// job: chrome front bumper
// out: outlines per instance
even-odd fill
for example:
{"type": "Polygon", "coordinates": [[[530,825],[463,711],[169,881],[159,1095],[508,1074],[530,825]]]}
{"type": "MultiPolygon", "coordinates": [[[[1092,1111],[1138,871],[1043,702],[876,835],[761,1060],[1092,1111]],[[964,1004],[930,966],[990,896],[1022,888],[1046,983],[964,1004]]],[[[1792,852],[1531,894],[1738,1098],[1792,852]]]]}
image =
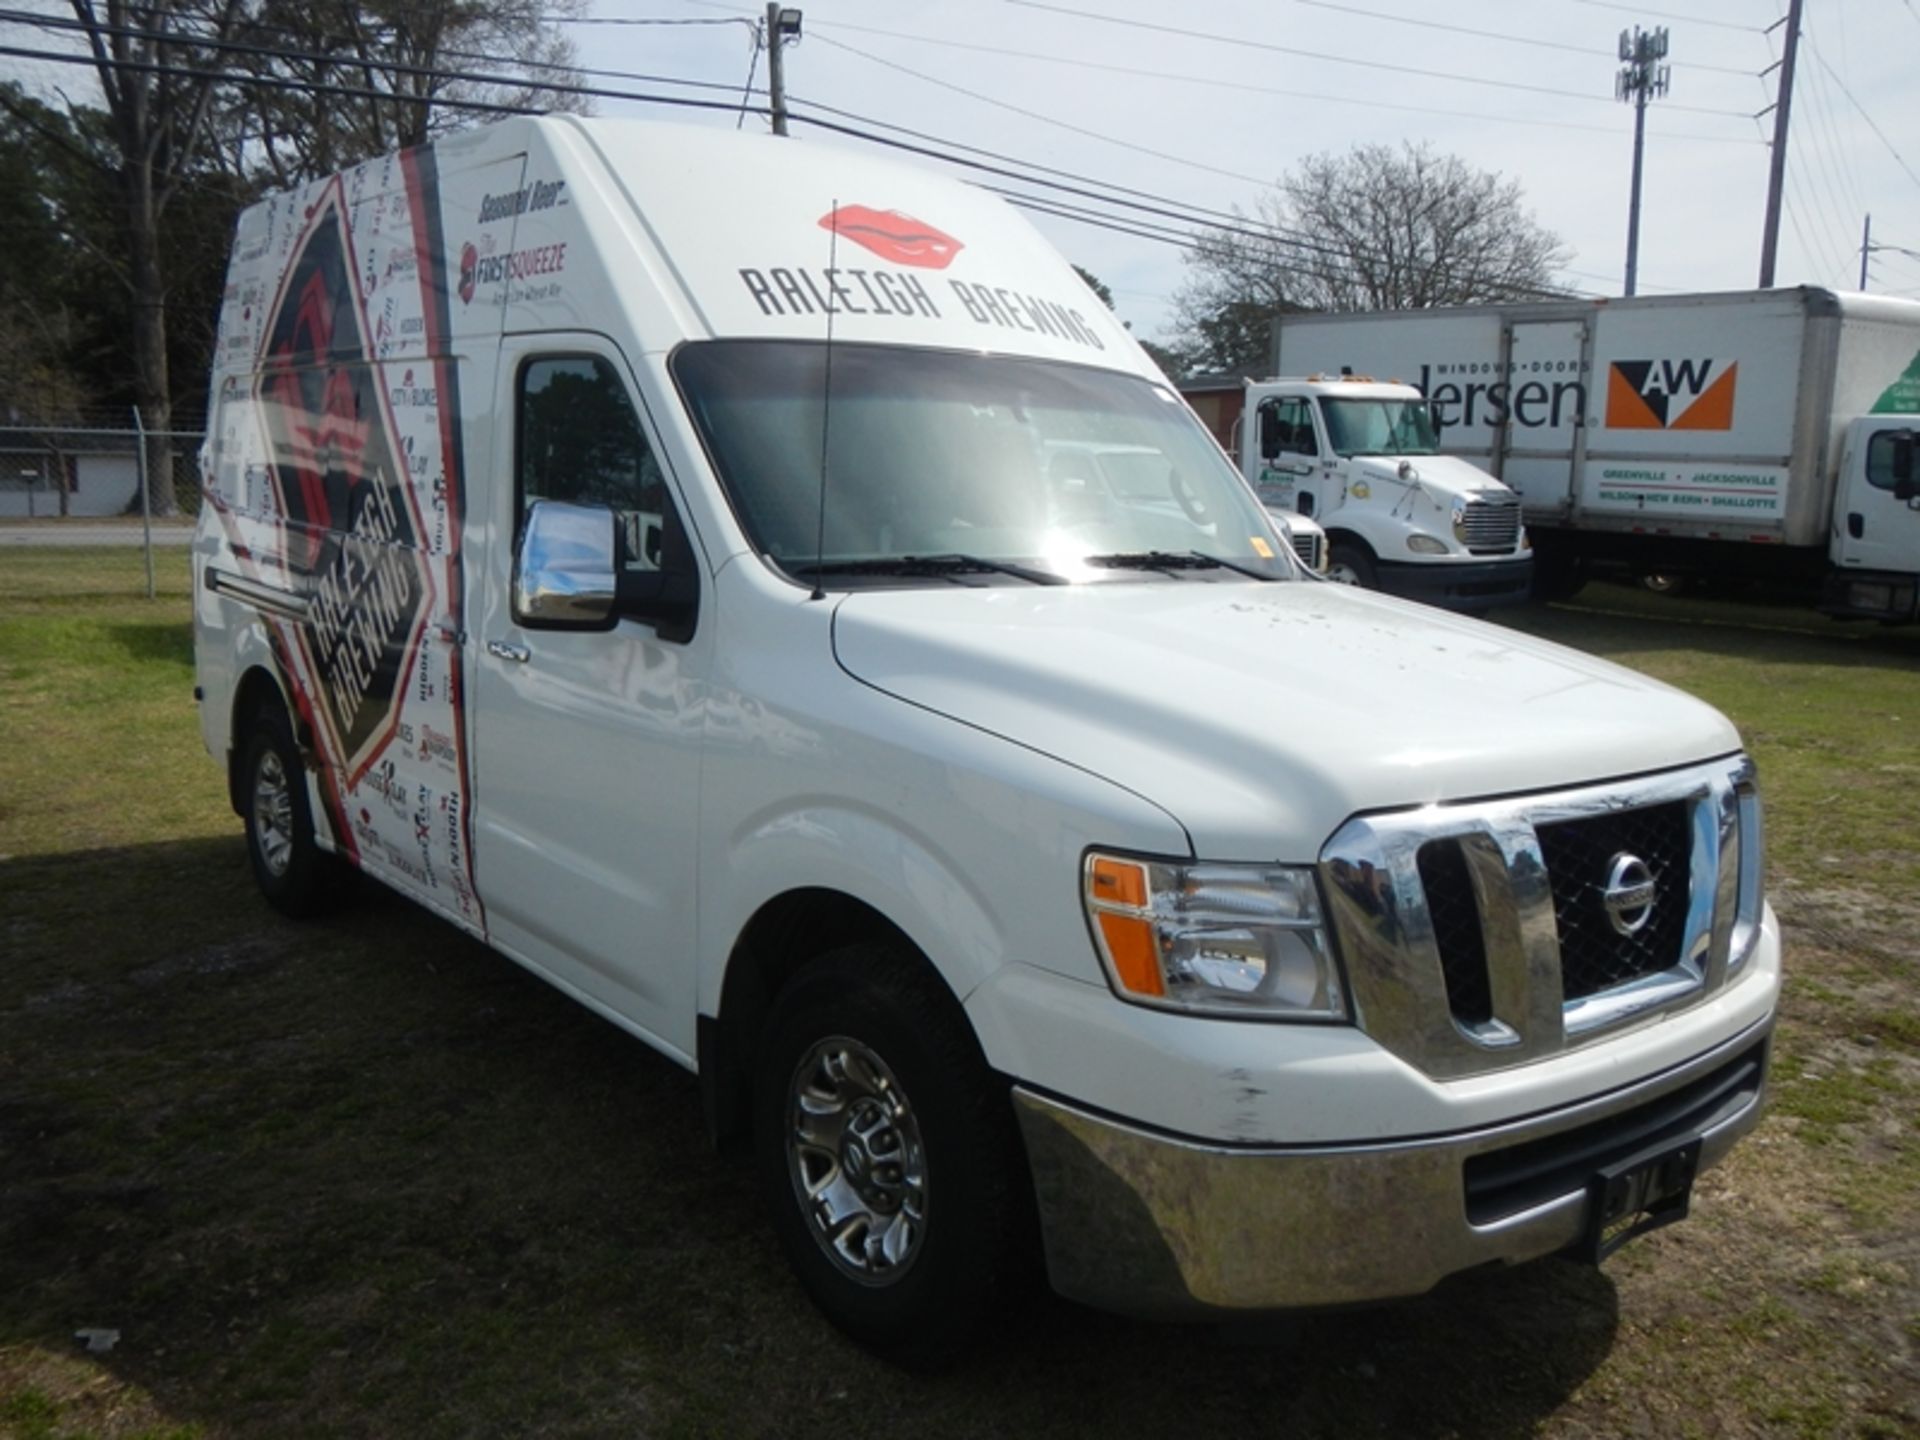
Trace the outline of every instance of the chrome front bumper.
{"type": "Polygon", "coordinates": [[[1033,1170],[1051,1283],[1068,1298],[1111,1310],[1159,1318],[1224,1318],[1269,1310],[1346,1304],[1420,1295],[1451,1274],[1491,1264],[1512,1264],[1564,1251],[1583,1240],[1589,1221],[1588,1178],[1609,1156],[1700,1136],[1702,1169],[1720,1159],[1762,1114],[1771,1018],[1684,1065],[1573,1106],[1486,1129],[1384,1144],[1290,1149],[1227,1147],[1148,1132],[1017,1087],[1014,1098],[1033,1170]]]}

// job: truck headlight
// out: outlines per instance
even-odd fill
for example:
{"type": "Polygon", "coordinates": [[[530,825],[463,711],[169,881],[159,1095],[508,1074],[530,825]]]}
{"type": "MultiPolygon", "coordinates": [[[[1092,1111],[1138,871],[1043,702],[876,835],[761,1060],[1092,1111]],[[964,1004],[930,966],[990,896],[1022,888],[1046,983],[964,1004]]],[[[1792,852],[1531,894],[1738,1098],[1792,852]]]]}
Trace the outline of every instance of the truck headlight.
{"type": "Polygon", "coordinates": [[[1428,535],[1415,533],[1409,535],[1406,542],[1409,550],[1419,554],[1448,554],[1448,547],[1443,541],[1428,535]]]}
{"type": "Polygon", "coordinates": [[[1266,1019],[1345,1020],[1349,1012],[1325,927],[1313,871],[1309,867],[1152,861],[1097,853],[1087,855],[1082,892],[1094,939],[1116,994],[1135,1003],[1196,1013],[1266,1019]]]}

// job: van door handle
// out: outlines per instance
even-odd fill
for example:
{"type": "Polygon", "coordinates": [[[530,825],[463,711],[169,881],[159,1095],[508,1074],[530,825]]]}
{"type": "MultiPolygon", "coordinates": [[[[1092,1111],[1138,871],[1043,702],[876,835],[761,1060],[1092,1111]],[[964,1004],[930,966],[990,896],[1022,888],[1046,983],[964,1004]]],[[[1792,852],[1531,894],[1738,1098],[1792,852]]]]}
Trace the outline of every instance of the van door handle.
{"type": "Polygon", "coordinates": [[[489,653],[503,660],[519,663],[527,662],[530,658],[530,651],[527,647],[499,640],[489,640],[486,647],[489,653]]]}
{"type": "Polygon", "coordinates": [[[1849,512],[1847,519],[1848,532],[1851,538],[1858,539],[1863,538],[1864,530],[1864,515],[1860,512],[1849,512]]]}

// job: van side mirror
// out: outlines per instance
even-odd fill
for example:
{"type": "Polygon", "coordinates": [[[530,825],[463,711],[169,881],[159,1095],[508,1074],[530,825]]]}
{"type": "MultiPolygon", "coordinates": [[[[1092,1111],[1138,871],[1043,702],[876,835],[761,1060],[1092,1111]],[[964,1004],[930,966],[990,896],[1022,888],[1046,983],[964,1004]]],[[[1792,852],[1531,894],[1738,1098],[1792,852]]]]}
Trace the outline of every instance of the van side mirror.
{"type": "Polygon", "coordinates": [[[539,499],[531,505],[525,519],[514,564],[513,609],[516,621],[531,628],[608,629],[615,623],[616,569],[616,529],[612,512],[606,508],[539,499]]]}
{"type": "Polygon", "coordinates": [[[609,507],[540,500],[529,507],[514,566],[513,605],[516,621],[532,629],[608,630],[624,617],[652,625],[663,640],[683,643],[695,633],[699,588],[691,544],[683,525],[670,505],[658,519],[637,514],[619,515],[609,507]]]}
{"type": "Polygon", "coordinates": [[[1279,430],[1277,409],[1270,407],[1262,407],[1258,413],[1259,437],[1260,453],[1262,458],[1269,461],[1275,459],[1280,452],[1281,439],[1279,430]]]}
{"type": "Polygon", "coordinates": [[[691,639],[697,627],[699,592],[698,573],[690,538],[676,510],[668,503],[657,521],[633,527],[616,524],[619,542],[616,550],[621,564],[616,574],[615,613],[651,625],[662,640],[681,644],[691,639]],[[632,554],[646,559],[652,568],[628,569],[625,562],[632,554]],[[644,534],[631,533],[638,527],[644,534]]]}

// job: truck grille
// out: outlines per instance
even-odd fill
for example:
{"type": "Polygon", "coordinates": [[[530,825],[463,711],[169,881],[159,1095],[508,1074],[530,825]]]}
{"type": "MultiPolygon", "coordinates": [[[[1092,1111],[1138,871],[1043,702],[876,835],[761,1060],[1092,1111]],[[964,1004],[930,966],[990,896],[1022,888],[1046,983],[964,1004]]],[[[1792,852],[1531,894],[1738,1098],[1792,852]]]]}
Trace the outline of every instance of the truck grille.
{"type": "Polygon", "coordinates": [[[1500,498],[1478,498],[1467,501],[1464,518],[1456,529],[1457,536],[1470,552],[1476,554],[1508,553],[1517,545],[1521,526],[1521,507],[1517,497],[1500,498]]]}
{"type": "Polygon", "coordinates": [[[1299,559],[1311,570],[1319,572],[1324,566],[1324,535],[1320,532],[1300,532],[1289,529],[1289,537],[1292,548],[1299,559]]]}
{"type": "Polygon", "coordinates": [[[1758,800],[1749,763],[1738,757],[1644,779],[1547,794],[1369,815],[1348,822],[1322,850],[1321,871],[1327,906],[1362,1026],[1382,1045],[1434,1076],[1466,1075],[1533,1060],[1598,1037],[1638,1016],[1704,1000],[1743,965],[1755,946],[1762,911],[1758,800]]]}

